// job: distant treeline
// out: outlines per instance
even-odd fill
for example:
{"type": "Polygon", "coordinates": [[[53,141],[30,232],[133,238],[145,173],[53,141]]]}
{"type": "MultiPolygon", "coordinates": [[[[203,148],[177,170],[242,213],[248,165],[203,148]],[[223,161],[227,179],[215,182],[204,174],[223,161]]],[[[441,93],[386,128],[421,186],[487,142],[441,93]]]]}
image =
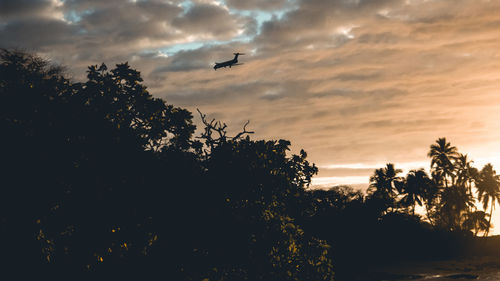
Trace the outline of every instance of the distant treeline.
{"type": "Polygon", "coordinates": [[[332,246],[334,262],[343,275],[356,274],[361,268],[401,261],[452,258],[461,256],[498,254],[500,250],[498,239],[476,239],[479,234],[487,236],[491,227],[491,216],[496,204],[500,202],[500,179],[490,163],[479,170],[473,166],[467,155],[462,154],[444,138],[439,138],[430,148],[428,155],[430,159],[430,177],[424,169],[412,170],[405,176],[400,176],[402,171],[395,168],[394,164],[387,164],[385,168],[376,169],[370,179],[370,184],[366,195],[347,186],[334,187],[328,190],[316,190],[306,193],[313,208],[310,216],[305,216],[298,220],[307,232],[324,239],[332,246]],[[417,206],[421,206],[419,214],[415,212],[417,206]]]}
{"type": "Polygon", "coordinates": [[[474,235],[488,233],[492,210],[499,198],[499,180],[490,164],[478,171],[443,138],[430,147],[431,176],[420,170],[412,171],[405,177],[391,164],[374,172],[367,196],[348,187],[336,187],[329,190],[308,190],[311,179],[317,172],[316,166],[306,160],[307,154],[302,150],[297,156],[289,153],[290,142],[283,140],[252,140],[245,125],[239,134],[228,136],[225,123],[209,119],[200,112],[204,127],[201,134],[196,136],[192,113],[151,96],[142,82],[140,73],[125,63],[108,70],[105,64],[88,67],[86,82],[75,82],[65,77],[64,69],[36,56],[18,51],[0,50],[0,172],[0,212],[1,264],[3,273],[51,275],[53,279],[96,275],[120,278],[191,280],[334,280],[334,271],[345,272],[353,266],[402,259],[459,254],[474,235]],[[425,217],[415,213],[416,204],[425,207],[425,217]],[[476,209],[474,194],[484,207],[484,211],[476,209]]]}

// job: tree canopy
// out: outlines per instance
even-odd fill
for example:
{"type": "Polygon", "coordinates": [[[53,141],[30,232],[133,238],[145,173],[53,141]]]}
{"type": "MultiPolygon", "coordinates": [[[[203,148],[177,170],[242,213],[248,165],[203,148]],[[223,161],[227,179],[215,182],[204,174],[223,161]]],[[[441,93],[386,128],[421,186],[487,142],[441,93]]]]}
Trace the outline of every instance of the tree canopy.
{"type": "Polygon", "coordinates": [[[251,140],[246,129],[232,138],[226,137],[225,127],[219,122],[205,122],[205,131],[196,138],[192,113],[152,96],[144,85],[140,73],[124,62],[109,70],[105,64],[89,66],[85,82],[75,82],[65,76],[64,69],[36,56],[17,51],[0,50],[0,116],[2,168],[3,172],[0,207],[1,239],[7,244],[2,253],[2,260],[9,270],[21,273],[27,268],[44,273],[58,273],[79,274],[83,272],[121,276],[162,276],[174,280],[333,280],[333,268],[328,242],[306,233],[297,222],[297,209],[317,168],[306,160],[307,154],[289,155],[290,142],[283,140],[251,140]]]}
{"type": "Polygon", "coordinates": [[[138,71],[123,63],[109,70],[105,64],[89,66],[86,81],[76,82],[68,78],[63,68],[33,55],[18,51],[0,50],[0,147],[2,178],[0,201],[0,237],[4,245],[1,255],[3,267],[19,275],[31,270],[40,274],[75,276],[82,274],[106,275],[112,278],[127,277],[148,278],[160,276],[174,280],[331,280],[355,267],[409,257],[425,257],[458,252],[464,240],[480,234],[488,235],[493,210],[500,201],[500,181],[491,163],[480,170],[472,166],[472,161],[443,137],[430,146],[430,174],[423,169],[410,170],[406,175],[392,163],[374,171],[366,194],[347,186],[338,186],[323,190],[308,188],[318,168],[307,160],[307,154],[303,149],[296,155],[290,153],[291,142],[284,140],[254,140],[245,123],[239,133],[229,137],[226,125],[199,112],[203,127],[196,133],[193,114],[185,109],[173,106],[149,93],[138,71]]]}

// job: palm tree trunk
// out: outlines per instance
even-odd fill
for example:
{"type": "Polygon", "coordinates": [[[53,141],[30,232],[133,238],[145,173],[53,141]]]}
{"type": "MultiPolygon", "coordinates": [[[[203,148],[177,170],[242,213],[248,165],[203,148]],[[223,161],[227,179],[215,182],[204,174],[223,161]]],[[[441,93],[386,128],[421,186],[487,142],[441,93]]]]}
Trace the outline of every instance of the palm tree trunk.
{"type": "Polygon", "coordinates": [[[486,231],[484,236],[487,237],[489,233],[489,229],[491,228],[491,222],[492,214],[494,206],[494,201],[491,206],[489,221],[489,227],[487,231],[486,231]]]}

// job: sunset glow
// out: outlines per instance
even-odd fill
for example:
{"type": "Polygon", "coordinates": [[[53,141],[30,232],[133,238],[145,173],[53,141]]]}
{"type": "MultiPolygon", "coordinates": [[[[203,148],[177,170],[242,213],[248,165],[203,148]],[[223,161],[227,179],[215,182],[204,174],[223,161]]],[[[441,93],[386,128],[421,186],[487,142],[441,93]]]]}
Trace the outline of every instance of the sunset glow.
{"type": "Polygon", "coordinates": [[[57,276],[89,276],[93,279],[206,281],[273,280],[293,281],[476,280],[498,280],[500,276],[500,29],[500,0],[0,0],[0,193],[0,238],[3,275],[23,279],[57,280],[57,276]]]}
{"type": "MultiPolygon", "coordinates": [[[[306,149],[310,160],[320,167],[320,174],[312,181],[315,187],[342,184],[352,184],[358,187],[366,186],[373,170],[387,163],[394,163],[405,171],[421,167],[429,169],[428,148],[439,137],[445,137],[464,154],[468,154],[478,169],[490,162],[500,171],[500,62],[498,17],[500,10],[499,1],[456,0],[322,1],[279,0],[271,1],[248,0],[204,1],[125,1],[52,0],[48,1],[3,1],[0,5],[0,47],[25,49],[72,67],[68,70],[78,80],[88,65],[104,62],[110,64],[127,61],[140,70],[152,94],[196,113],[196,107],[212,118],[227,121],[230,131],[235,132],[248,120],[256,138],[292,140],[294,152],[306,149]],[[213,62],[230,59],[236,51],[248,53],[242,60],[244,67],[212,71],[213,62]]],[[[500,220],[500,212],[495,215],[495,220],[500,220]]]]}

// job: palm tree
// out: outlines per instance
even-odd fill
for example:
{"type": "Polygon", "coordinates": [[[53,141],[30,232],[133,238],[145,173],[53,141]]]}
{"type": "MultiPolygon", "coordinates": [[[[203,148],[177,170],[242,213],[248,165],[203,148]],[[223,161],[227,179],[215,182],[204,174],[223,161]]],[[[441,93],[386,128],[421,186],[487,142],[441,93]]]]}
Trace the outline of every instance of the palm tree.
{"type": "Polygon", "coordinates": [[[384,202],[387,208],[390,207],[394,208],[394,200],[397,195],[396,191],[400,191],[402,188],[402,178],[396,175],[403,171],[400,169],[395,169],[394,164],[388,163],[385,168],[376,169],[373,176],[370,177],[370,184],[367,193],[370,198],[375,198],[384,202]]]}
{"type": "Polygon", "coordinates": [[[423,169],[418,170],[412,170],[407,174],[402,194],[406,194],[401,201],[406,205],[412,207],[412,214],[415,215],[415,208],[416,204],[422,206],[425,199],[430,195],[432,187],[432,181],[423,169]]]}
{"type": "Polygon", "coordinates": [[[462,225],[463,229],[472,230],[474,230],[474,236],[477,236],[478,232],[488,232],[491,226],[490,222],[485,218],[489,216],[491,216],[482,211],[476,211],[467,214],[465,219],[462,225]]]}
{"type": "Polygon", "coordinates": [[[451,187],[441,190],[440,194],[439,213],[441,222],[450,230],[459,230],[462,224],[461,222],[464,213],[468,213],[468,211],[474,204],[474,197],[468,191],[466,186],[455,185],[451,187]]]}
{"type": "Polygon", "coordinates": [[[476,168],[471,166],[469,167],[467,172],[468,176],[468,187],[471,191],[472,187],[472,183],[474,182],[477,182],[479,179],[479,170],[476,168]]]}
{"type": "Polygon", "coordinates": [[[457,156],[457,148],[453,146],[448,142],[447,143],[446,138],[439,138],[436,143],[431,145],[427,156],[431,158],[431,170],[435,171],[443,176],[444,183],[447,188],[448,186],[448,182],[447,178],[449,175],[452,179],[452,185],[455,177],[453,173],[454,169],[453,161],[457,156]]]}
{"type": "MultiPolygon", "coordinates": [[[[460,186],[466,186],[469,194],[472,194],[472,183],[478,179],[478,170],[474,167],[471,166],[472,161],[468,159],[466,154],[459,154],[455,161],[456,175],[457,175],[456,184],[460,186]]],[[[470,208],[469,212],[472,213],[472,209],[476,209],[475,205],[470,208]]]]}
{"type": "Polygon", "coordinates": [[[468,188],[471,193],[472,186],[472,183],[478,179],[479,171],[474,167],[470,165],[474,162],[468,160],[467,155],[461,154],[459,154],[457,158],[455,163],[457,174],[457,179],[456,183],[459,185],[467,185],[468,188]]]}
{"type": "MultiPolygon", "coordinates": [[[[483,203],[483,209],[486,210],[491,203],[491,208],[490,212],[489,223],[491,223],[491,218],[496,202],[500,204],[500,179],[495,170],[493,170],[493,166],[489,163],[484,166],[482,170],[480,171],[478,180],[476,185],[478,196],[479,201],[483,203]]],[[[486,231],[484,236],[488,236],[488,231],[486,231]]]]}
{"type": "Polygon", "coordinates": [[[469,161],[468,156],[460,153],[457,157],[455,162],[456,178],[456,184],[461,185],[465,185],[468,183],[469,177],[468,173],[471,166],[470,165],[472,161],[469,161]]]}

